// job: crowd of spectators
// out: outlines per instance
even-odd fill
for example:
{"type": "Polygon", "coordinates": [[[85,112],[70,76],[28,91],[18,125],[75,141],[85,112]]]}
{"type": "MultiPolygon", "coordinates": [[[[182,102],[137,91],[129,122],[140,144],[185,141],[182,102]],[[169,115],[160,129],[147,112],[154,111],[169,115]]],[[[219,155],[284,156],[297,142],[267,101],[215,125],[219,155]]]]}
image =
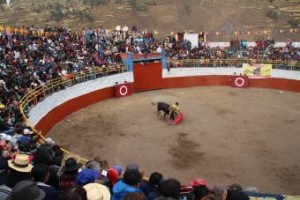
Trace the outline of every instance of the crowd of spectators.
{"type": "MultiPolygon", "coordinates": [[[[122,63],[120,53],[132,52],[137,54],[159,52],[165,51],[168,59],[178,60],[183,59],[197,59],[206,58],[210,59],[243,58],[266,59],[285,59],[299,61],[300,57],[300,51],[289,44],[283,48],[275,48],[270,41],[259,40],[256,47],[246,47],[243,42],[232,41],[229,48],[212,48],[204,44],[192,49],[188,41],[177,41],[172,35],[166,40],[157,41],[152,33],[143,33],[136,30],[131,32],[103,29],[104,28],[83,30],[81,34],[75,33],[67,29],[59,28],[52,30],[50,34],[37,34],[32,26],[27,34],[0,34],[0,147],[1,152],[0,163],[0,199],[8,198],[13,200],[24,199],[76,199],[129,200],[133,199],[140,200],[147,199],[151,200],[176,199],[196,200],[205,199],[250,199],[241,187],[215,188],[209,188],[205,180],[201,179],[194,181],[187,187],[183,187],[177,179],[165,179],[160,172],[152,172],[149,181],[142,180],[142,174],[136,164],[128,165],[123,172],[123,167],[119,166],[110,167],[101,161],[96,159],[83,164],[79,163],[73,158],[65,158],[62,149],[52,141],[48,140],[43,144],[39,144],[40,136],[30,127],[25,124],[23,116],[19,109],[19,102],[25,94],[37,87],[42,86],[57,78],[62,78],[70,74],[79,73],[101,72],[106,69],[113,69],[122,63]]],[[[62,85],[57,89],[64,89],[66,85],[62,85]]]]}
{"type": "MultiPolygon", "coordinates": [[[[257,192],[256,188],[243,188],[237,184],[233,184],[226,187],[209,187],[206,181],[201,178],[191,181],[189,185],[183,186],[179,181],[174,178],[165,178],[161,172],[152,172],[148,180],[143,179],[143,174],[137,164],[130,164],[123,168],[121,165],[110,166],[105,162],[96,158],[87,162],[84,164],[77,162],[75,158],[69,157],[62,163],[64,155],[60,147],[52,142],[48,141],[36,148],[29,148],[25,150],[18,146],[14,155],[1,154],[0,159],[0,199],[17,200],[100,200],[195,200],[202,200],[206,199],[219,200],[249,200],[248,192],[257,192]]],[[[5,142],[9,145],[10,139],[5,137],[5,142]]],[[[21,137],[29,137],[23,132],[21,137]]],[[[32,141],[32,136],[29,141],[32,141]]]]}

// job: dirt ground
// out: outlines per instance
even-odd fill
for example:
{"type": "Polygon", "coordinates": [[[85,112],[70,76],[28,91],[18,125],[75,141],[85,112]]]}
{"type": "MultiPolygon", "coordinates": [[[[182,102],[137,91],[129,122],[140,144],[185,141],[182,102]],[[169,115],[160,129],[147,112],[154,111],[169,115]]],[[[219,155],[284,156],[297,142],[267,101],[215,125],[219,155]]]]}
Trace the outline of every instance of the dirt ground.
{"type": "Polygon", "coordinates": [[[160,90],[138,93],[128,97],[104,101],[85,108],[71,115],[52,129],[49,135],[59,144],[67,149],[88,159],[98,156],[102,159],[106,159],[111,166],[118,164],[125,166],[130,163],[137,163],[146,176],[155,171],[163,173],[164,177],[171,177],[180,180],[182,184],[199,177],[205,178],[210,186],[220,185],[225,186],[231,183],[238,183],[244,186],[256,186],[260,191],[293,195],[300,194],[300,93],[295,93],[275,90],[257,89],[237,89],[226,87],[195,87],[182,89],[160,90]],[[156,107],[151,102],[163,101],[168,103],[179,102],[185,117],[181,125],[168,125],[162,118],[155,115],[156,107]]]}

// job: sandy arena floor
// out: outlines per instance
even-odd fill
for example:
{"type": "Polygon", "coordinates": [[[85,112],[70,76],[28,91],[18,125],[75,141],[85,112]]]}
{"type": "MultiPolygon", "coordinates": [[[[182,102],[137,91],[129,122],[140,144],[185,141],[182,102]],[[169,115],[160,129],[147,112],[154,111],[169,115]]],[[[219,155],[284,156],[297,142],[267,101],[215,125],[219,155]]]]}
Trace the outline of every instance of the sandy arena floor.
{"type": "Polygon", "coordinates": [[[244,186],[255,186],[261,191],[266,192],[290,194],[300,194],[300,93],[295,93],[275,90],[255,89],[235,89],[227,87],[196,87],[183,89],[161,90],[140,93],[124,98],[107,100],[85,108],[73,114],[53,128],[49,135],[60,145],[71,151],[89,159],[97,156],[108,161],[110,165],[120,164],[124,166],[130,163],[137,163],[146,176],[155,171],[163,173],[165,177],[177,178],[183,184],[187,184],[189,180],[200,177],[205,178],[210,186],[219,185],[225,186],[231,183],[239,183],[244,186]],[[156,109],[150,102],[163,101],[169,103],[178,102],[185,115],[183,123],[176,126],[167,124],[161,117],[157,117],[154,113],[156,109]]]}

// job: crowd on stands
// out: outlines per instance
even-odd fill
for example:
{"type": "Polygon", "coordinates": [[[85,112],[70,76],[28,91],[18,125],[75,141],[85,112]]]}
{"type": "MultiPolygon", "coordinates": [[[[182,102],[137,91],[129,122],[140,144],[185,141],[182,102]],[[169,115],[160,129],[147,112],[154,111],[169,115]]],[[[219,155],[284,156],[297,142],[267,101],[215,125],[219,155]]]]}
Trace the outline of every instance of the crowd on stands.
{"type": "MultiPolygon", "coordinates": [[[[275,48],[271,43],[260,39],[257,43],[257,47],[246,47],[243,42],[232,41],[229,48],[212,48],[204,44],[192,49],[188,41],[177,41],[173,36],[169,36],[167,40],[158,41],[152,33],[143,33],[136,30],[131,32],[125,31],[108,30],[104,28],[83,30],[82,34],[74,33],[67,29],[57,28],[49,34],[34,34],[33,30],[26,34],[1,34],[0,39],[0,148],[1,153],[0,160],[0,199],[24,200],[29,199],[43,199],[52,200],[59,199],[123,200],[147,200],[181,199],[185,200],[216,199],[241,200],[249,198],[245,191],[238,185],[232,185],[227,188],[209,188],[205,180],[199,179],[194,181],[187,187],[183,187],[177,179],[165,179],[161,173],[153,172],[148,181],[142,180],[143,175],[136,164],[129,165],[123,170],[122,166],[109,167],[98,159],[87,162],[84,166],[73,158],[65,158],[62,149],[52,141],[47,139],[45,143],[39,144],[40,136],[30,127],[25,124],[23,115],[19,109],[19,102],[23,96],[33,89],[43,85],[56,78],[61,78],[69,74],[79,73],[100,72],[105,69],[110,69],[122,63],[120,53],[132,52],[137,54],[159,52],[165,51],[168,59],[228,58],[283,59],[300,61],[300,50],[292,47],[289,43],[285,48],[275,48]]],[[[62,85],[60,89],[65,89],[62,85]]]]}
{"type": "Polygon", "coordinates": [[[10,143],[13,138],[5,137],[2,141],[2,148],[5,147],[0,158],[0,199],[17,200],[102,200],[209,200],[249,200],[248,192],[253,192],[258,191],[254,188],[243,188],[237,184],[232,184],[226,188],[222,187],[216,187],[210,188],[205,180],[201,178],[191,181],[188,186],[184,186],[177,180],[173,178],[165,178],[161,172],[152,172],[148,180],[143,179],[143,174],[137,164],[130,164],[123,168],[121,165],[109,166],[107,162],[96,158],[87,162],[84,164],[77,162],[75,158],[69,156],[63,164],[64,155],[63,151],[53,141],[49,140],[37,147],[35,146],[34,135],[29,129],[25,128],[22,133],[19,133],[20,137],[17,141],[17,147],[14,152],[10,143]]]}

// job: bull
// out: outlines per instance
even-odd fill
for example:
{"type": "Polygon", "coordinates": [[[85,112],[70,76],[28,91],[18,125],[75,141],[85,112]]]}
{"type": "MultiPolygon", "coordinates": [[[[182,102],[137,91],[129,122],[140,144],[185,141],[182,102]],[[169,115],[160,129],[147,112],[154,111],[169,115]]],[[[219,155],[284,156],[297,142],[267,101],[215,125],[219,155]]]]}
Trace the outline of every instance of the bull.
{"type": "Polygon", "coordinates": [[[169,112],[170,105],[166,103],[162,102],[157,102],[157,115],[159,116],[162,111],[164,114],[164,120],[168,114],[169,116],[170,110],[169,112]]]}

